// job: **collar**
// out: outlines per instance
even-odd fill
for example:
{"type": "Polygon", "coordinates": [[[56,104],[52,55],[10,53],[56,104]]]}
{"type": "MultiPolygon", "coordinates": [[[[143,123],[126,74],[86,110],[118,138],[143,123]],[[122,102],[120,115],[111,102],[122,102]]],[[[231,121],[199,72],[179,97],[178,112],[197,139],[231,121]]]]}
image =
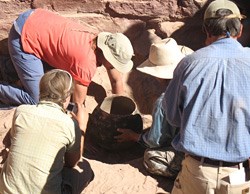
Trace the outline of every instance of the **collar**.
{"type": "Polygon", "coordinates": [[[39,104],[38,102],[37,106],[42,105],[44,105],[59,109],[60,110],[63,112],[65,112],[65,111],[62,107],[55,103],[54,102],[42,100],[43,101],[39,101],[39,104]]]}

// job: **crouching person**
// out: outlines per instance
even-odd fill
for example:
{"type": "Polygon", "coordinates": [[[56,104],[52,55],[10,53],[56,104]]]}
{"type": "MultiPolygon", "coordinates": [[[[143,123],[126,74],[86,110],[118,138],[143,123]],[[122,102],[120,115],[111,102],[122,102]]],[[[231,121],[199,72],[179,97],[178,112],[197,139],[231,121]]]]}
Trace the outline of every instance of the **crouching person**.
{"type": "MultiPolygon", "coordinates": [[[[178,133],[179,129],[170,125],[166,119],[165,112],[162,105],[163,99],[165,93],[162,93],[160,97],[159,96],[154,105],[154,109],[152,115],[152,124],[149,130],[144,130],[143,134],[138,134],[130,129],[117,129],[121,134],[115,137],[118,142],[131,141],[138,142],[143,146],[147,148],[144,153],[144,159],[143,163],[145,168],[149,173],[163,176],[174,179],[177,175],[181,168],[181,163],[184,157],[184,153],[176,151],[171,145],[171,143],[176,133],[178,133]]],[[[170,81],[173,77],[173,73],[175,68],[182,59],[187,55],[193,53],[193,50],[187,47],[182,45],[178,45],[176,41],[172,38],[167,38],[151,45],[149,54],[149,58],[136,68],[140,71],[154,77],[158,80],[160,84],[167,86],[170,81]]],[[[169,98],[168,101],[173,101],[174,99],[169,98]]]]}
{"type": "Polygon", "coordinates": [[[12,127],[10,131],[11,144],[7,160],[5,162],[0,175],[0,193],[68,193],[77,192],[77,187],[69,180],[75,180],[70,176],[69,169],[75,172],[74,168],[81,158],[83,150],[84,136],[88,119],[88,115],[82,104],[77,104],[78,112],[75,114],[72,113],[73,119],[66,113],[66,107],[68,106],[73,89],[72,77],[68,72],[56,69],[46,73],[41,79],[40,84],[40,97],[38,105],[21,105],[15,110],[12,127]]]}

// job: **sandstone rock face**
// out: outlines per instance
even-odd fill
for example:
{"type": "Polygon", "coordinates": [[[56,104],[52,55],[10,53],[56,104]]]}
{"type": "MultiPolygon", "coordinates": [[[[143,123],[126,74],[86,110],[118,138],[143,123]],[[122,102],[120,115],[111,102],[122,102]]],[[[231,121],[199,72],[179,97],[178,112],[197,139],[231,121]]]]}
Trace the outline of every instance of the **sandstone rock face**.
{"type": "MultiPolygon", "coordinates": [[[[18,16],[22,12],[30,8],[43,8],[55,11],[59,14],[83,24],[97,31],[121,32],[127,35],[131,41],[133,45],[135,53],[133,60],[136,67],[147,58],[150,46],[152,43],[164,38],[171,37],[175,38],[178,44],[185,45],[195,50],[202,47],[205,37],[201,30],[202,16],[207,5],[211,0],[114,0],[0,0],[0,55],[8,55],[7,40],[8,36],[8,32],[13,22],[18,16]]],[[[131,96],[138,101],[138,105],[143,102],[146,102],[138,108],[145,114],[150,114],[152,110],[152,103],[165,88],[158,85],[154,78],[140,73],[134,69],[130,73],[124,76],[127,94],[131,96]]],[[[98,68],[98,70],[89,91],[89,95],[87,101],[98,103],[107,95],[111,94],[110,83],[106,81],[105,68],[98,68]]],[[[250,26],[249,22],[245,22],[245,30],[241,39],[242,45],[249,45],[250,39],[248,32],[250,26]]],[[[247,10],[250,10],[250,3],[242,0],[235,0],[244,14],[248,15],[247,10]]],[[[95,107],[94,103],[91,107],[95,107]]]]}
{"type": "MultiPolygon", "coordinates": [[[[206,0],[195,1],[185,0],[178,1],[174,0],[131,0],[127,1],[123,0],[96,0],[92,1],[88,0],[29,0],[0,0],[1,11],[0,12],[0,54],[7,54],[6,39],[8,36],[8,32],[13,22],[20,13],[30,8],[44,8],[52,10],[64,16],[80,22],[100,31],[123,32],[134,42],[149,29],[154,29],[154,33],[158,36],[162,38],[172,35],[174,31],[181,28],[180,23],[185,23],[185,20],[194,16],[205,4],[206,0]],[[171,22],[170,28],[165,22],[171,22]]],[[[193,48],[197,48],[201,46],[201,42],[196,45],[193,45],[193,48]]],[[[151,40],[145,38],[146,44],[150,44],[151,40]]],[[[196,24],[198,30],[200,27],[199,23],[196,24]]],[[[137,52],[140,56],[140,51],[137,52]]]]}
{"type": "MultiPolygon", "coordinates": [[[[145,37],[145,31],[153,29],[155,34],[161,38],[174,37],[179,44],[183,44],[190,47],[195,50],[203,46],[204,36],[201,30],[202,15],[207,4],[211,0],[130,0],[128,1],[122,0],[43,0],[0,0],[1,11],[0,12],[0,54],[7,54],[6,39],[8,36],[8,32],[15,18],[22,12],[30,8],[44,8],[52,10],[64,16],[80,22],[100,31],[123,32],[130,38],[136,49],[136,53],[138,47],[135,43],[137,39],[144,35],[144,40],[146,44],[150,44],[153,41],[149,38],[145,37]]],[[[250,3],[242,0],[236,0],[236,2],[244,14],[248,15],[247,11],[250,7],[250,3]]],[[[247,44],[247,38],[243,38],[243,44],[247,44]]],[[[140,55],[140,50],[138,50],[138,57],[142,57],[140,55]]]]}

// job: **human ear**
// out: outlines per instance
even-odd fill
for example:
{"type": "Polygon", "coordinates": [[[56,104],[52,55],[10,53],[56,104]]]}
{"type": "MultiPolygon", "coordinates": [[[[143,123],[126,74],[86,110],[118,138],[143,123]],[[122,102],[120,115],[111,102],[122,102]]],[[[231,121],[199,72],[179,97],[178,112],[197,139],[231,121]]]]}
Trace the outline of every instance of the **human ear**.
{"type": "Polygon", "coordinates": [[[243,30],[243,25],[241,23],[240,30],[240,31],[236,37],[236,38],[240,38],[242,34],[243,30]]]}

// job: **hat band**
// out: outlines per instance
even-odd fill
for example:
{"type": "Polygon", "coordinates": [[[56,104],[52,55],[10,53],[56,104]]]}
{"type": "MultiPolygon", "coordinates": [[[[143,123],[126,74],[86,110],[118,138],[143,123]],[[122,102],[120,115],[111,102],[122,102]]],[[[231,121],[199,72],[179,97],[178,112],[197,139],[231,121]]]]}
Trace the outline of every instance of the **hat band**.
{"type": "Polygon", "coordinates": [[[229,19],[233,18],[237,18],[241,19],[245,17],[244,16],[236,14],[231,14],[226,16],[223,18],[228,18],[229,19]]]}
{"type": "Polygon", "coordinates": [[[230,15],[222,16],[216,16],[208,17],[205,19],[216,18],[214,19],[225,18],[229,19],[236,18],[237,18],[241,20],[241,19],[245,19],[247,17],[245,15],[239,14],[228,14],[230,15]]]}
{"type": "Polygon", "coordinates": [[[106,41],[103,43],[109,47],[111,53],[115,59],[121,63],[126,64],[131,60],[131,57],[128,57],[127,55],[127,57],[123,55],[121,55],[122,53],[119,54],[117,51],[116,46],[116,39],[112,37],[114,36],[111,35],[107,35],[106,37],[106,41]]]}

